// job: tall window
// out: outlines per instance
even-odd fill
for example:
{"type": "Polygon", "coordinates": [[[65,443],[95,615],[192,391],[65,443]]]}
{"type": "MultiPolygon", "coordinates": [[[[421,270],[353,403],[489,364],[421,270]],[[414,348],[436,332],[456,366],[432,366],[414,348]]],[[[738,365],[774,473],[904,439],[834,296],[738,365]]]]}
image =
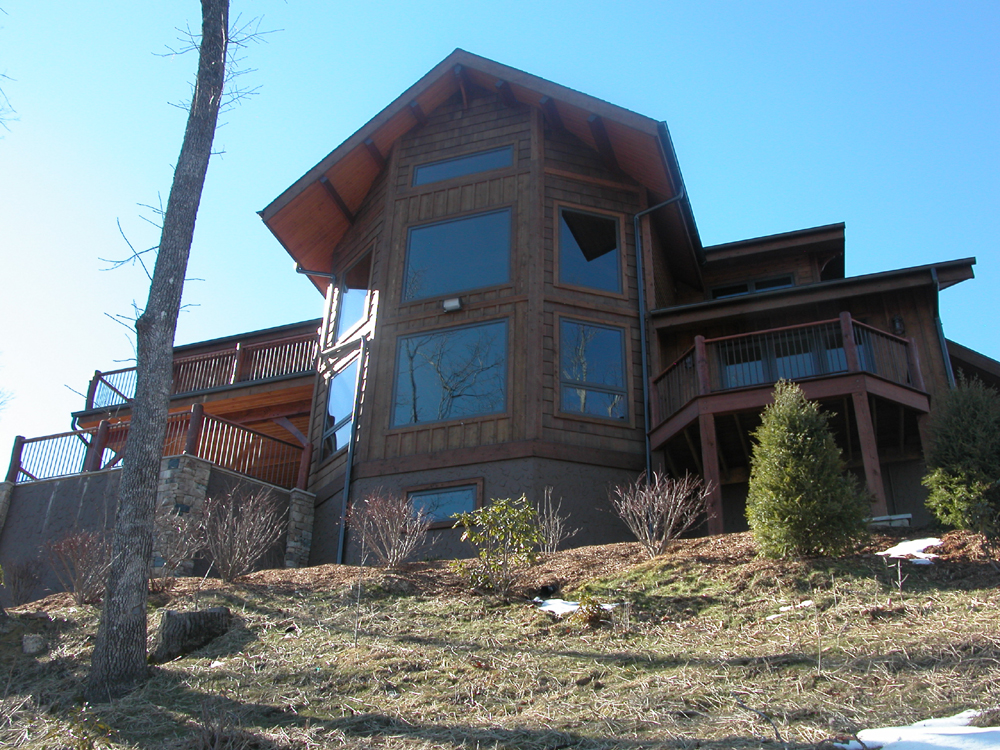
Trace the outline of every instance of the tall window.
{"type": "Polygon", "coordinates": [[[507,346],[507,321],[494,322],[403,337],[398,340],[396,375],[393,410],[393,426],[433,422],[503,412],[506,408],[507,346]]]}
{"type": "Polygon", "coordinates": [[[414,227],[409,230],[403,291],[404,302],[474,289],[508,282],[510,277],[510,249],[511,209],[495,211],[414,227]]]}
{"type": "Polygon", "coordinates": [[[370,285],[371,253],[369,252],[342,276],[338,299],[338,309],[336,313],[336,320],[335,341],[338,341],[365,319],[367,312],[367,298],[370,285]]]}
{"type": "Polygon", "coordinates": [[[625,353],[623,329],[592,324],[562,318],[560,325],[560,355],[561,411],[617,420],[628,419],[627,392],[625,380],[625,353]]]}
{"type": "Polygon", "coordinates": [[[327,397],[327,409],[323,437],[323,457],[325,458],[348,446],[353,423],[356,389],[361,356],[354,359],[349,365],[334,375],[329,383],[327,397]]]}
{"type": "Polygon", "coordinates": [[[618,220],[612,217],[562,208],[559,212],[559,283],[618,293],[622,291],[618,220]]]}

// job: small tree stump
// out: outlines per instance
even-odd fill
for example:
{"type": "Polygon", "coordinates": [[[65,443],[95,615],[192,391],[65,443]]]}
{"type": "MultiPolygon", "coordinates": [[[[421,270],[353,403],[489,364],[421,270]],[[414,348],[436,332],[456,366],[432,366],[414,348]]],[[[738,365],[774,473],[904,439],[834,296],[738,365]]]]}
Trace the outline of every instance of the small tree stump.
{"type": "Polygon", "coordinates": [[[163,663],[189,653],[205,645],[229,630],[231,617],[228,607],[215,607],[209,609],[187,612],[168,610],[163,611],[148,659],[149,663],[156,664],[163,663]]]}

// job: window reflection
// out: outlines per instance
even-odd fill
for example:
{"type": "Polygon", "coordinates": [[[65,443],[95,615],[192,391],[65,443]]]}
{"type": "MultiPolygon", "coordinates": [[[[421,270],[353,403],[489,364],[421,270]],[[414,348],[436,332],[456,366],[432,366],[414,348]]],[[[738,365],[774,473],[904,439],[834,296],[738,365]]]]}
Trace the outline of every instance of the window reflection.
{"type": "Polygon", "coordinates": [[[415,424],[502,412],[506,407],[507,322],[500,321],[491,323],[399,338],[398,342],[393,426],[415,424]]]}
{"type": "Polygon", "coordinates": [[[327,401],[327,410],[323,438],[323,454],[324,458],[337,452],[349,444],[355,403],[355,395],[360,359],[359,356],[332,378],[328,386],[327,401]]]}
{"type": "Polygon", "coordinates": [[[560,355],[561,407],[562,411],[622,420],[628,416],[626,396],[624,354],[624,333],[622,329],[588,324],[564,319],[560,326],[560,355]]]}
{"type": "Polygon", "coordinates": [[[559,227],[559,279],[561,283],[613,292],[621,292],[621,278],[618,223],[615,218],[565,209],[561,209],[559,227]]]}

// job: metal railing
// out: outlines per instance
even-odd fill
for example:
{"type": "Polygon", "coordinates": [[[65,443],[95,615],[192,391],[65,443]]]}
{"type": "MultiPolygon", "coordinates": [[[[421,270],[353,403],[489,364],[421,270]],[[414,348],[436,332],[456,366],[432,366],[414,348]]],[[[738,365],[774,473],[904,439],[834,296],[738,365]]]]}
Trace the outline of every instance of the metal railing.
{"type": "MultiPolygon", "coordinates": [[[[284,339],[247,345],[239,343],[234,348],[174,359],[172,395],[177,395],[308,372],[314,369],[317,337],[314,333],[284,339]]],[[[88,390],[86,409],[105,408],[127,404],[134,398],[136,383],[135,367],[106,372],[96,371],[88,390]]]]}
{"type": "Polygon", "coordinates": [[[696,338],[694,346],[652,380],[652,424],[656,427],[698,396],[729,390],[770,385],[781,379],[800,380],[851,372],[867,372],[897,384],[924,390],[914,347],[911,341],[853,320],[847,312],[836,319],[713,339],[696,338]]]}
{"type": "MultiPolygon", "coordinates": [[[[305,482],[304,464],[309,462],[309,452],[298,446],[205,413],[199,403],[188,412],[169,414],[162,456],[188,454],[202,458],[218,466],[276,485],[291,488],[305,482]]],[[[113,424],[103,420],[99,427],[30,439],[16,437],[6,481],[21,483],[122,466],[126,458],[125,446],[129,428],[129,422],[113,424]]]]}

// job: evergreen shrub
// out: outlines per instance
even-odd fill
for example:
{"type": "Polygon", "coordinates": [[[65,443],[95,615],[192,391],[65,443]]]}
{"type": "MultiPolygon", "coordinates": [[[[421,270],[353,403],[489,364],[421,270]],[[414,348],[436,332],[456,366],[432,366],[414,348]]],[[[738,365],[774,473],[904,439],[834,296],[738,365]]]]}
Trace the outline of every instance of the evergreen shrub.
{"type": "Polygon", "coordinates": [[[865,517],[870,513],[870,504],[858,488],[855,478],[845,472],[840,450],[818,405],[806,399],[800,388],[794,383],[779,380],[774,389],[774,403],[765,409],[760,427],[755,431],[746,515],[761,553],[770,557],[837,554],[851,547],[865,532],[865,517]]]}
{"type": "Polygon", "coordinates": [[[930,422],[931,447],[927,454],[928,473],[922,481],[929,491],[927,505],[938,520],[948,525],[981,533],[995,546],[1000,535],[1000,394],[977,379],[967,380],[961,376],[956,387],[943,397],[930,422]]]}
{"type": "Polygon", "coordinates": [[[463,527],[462,541],[469,541],[477,551],[479,566],[475,568],[461,563],[459,567],[468,575],[472,584],[477,587],[487,588],[504,597],[508,594],[517,574],[537,560],[536,549],[543,541],[535,510],[523,494],[519,499],[494,499],[489,505],[468,513],[456,514],[456,527],[463,527]]]}

